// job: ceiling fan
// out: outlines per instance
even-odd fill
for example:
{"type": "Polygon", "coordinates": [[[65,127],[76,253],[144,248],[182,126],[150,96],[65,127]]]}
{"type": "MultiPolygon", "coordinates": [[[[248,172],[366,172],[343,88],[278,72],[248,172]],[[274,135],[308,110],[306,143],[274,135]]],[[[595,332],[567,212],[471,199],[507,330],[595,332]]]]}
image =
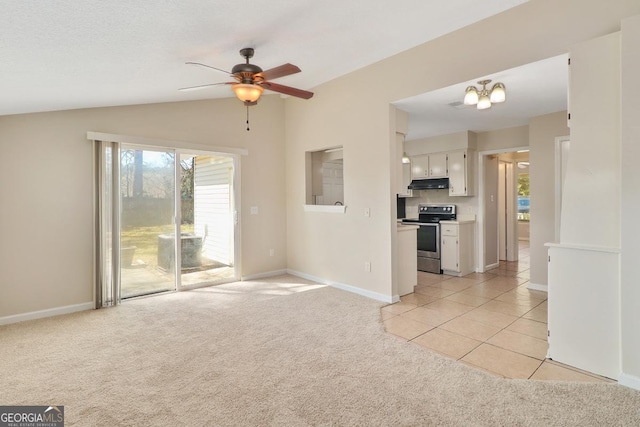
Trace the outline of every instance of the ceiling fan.
{"type": "Polygon", "coordinates": [[[305,99],[309,99],[313,96],[312,92],[307,91],[271,82],[271,80],[300,72],[300,68],[294,65],[289,63],[264,71],[258,66],[250,63],[249,59],[253,57],[254,53],[254,48],[244,48],[240,50],[240,55],[244,57],[246,62],[242,64],[235,65],[230,72],[204,64],[195,62],[187,62],[186,64],[196,65],[205,67],[228,74],[236,81],[208,84],[178,89],[182,91],[202,89],[217,85],[227,84],[231,86],[239,100],[243,101],[246,106],[256,105],[259,98],[265,89],[284,94],[305,99]]]}

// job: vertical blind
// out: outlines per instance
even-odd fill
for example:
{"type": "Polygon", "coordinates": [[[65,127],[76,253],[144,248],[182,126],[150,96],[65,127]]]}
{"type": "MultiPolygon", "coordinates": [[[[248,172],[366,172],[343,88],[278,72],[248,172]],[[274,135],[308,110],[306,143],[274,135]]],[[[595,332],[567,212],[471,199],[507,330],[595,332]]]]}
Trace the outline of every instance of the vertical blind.
{"type": "Polygon", "coordinates": [[[120,147],[117,142],[102,141],[94,140],[95,164],[95,192],[97,196],[95,201],[96,219],[95,229],[96,233],[96,309],[120,304],[119,276],[120,272],[119,265],[119,257],[114,255],[119,253],[119,215],[113,213],[119,212],[119,158],[120,147]]]}

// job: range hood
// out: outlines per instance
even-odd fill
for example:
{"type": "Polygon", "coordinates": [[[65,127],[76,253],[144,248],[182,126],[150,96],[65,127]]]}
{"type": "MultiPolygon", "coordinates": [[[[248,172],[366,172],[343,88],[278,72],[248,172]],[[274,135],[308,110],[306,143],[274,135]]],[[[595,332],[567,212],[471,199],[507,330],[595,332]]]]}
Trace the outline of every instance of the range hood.
{"type": "Polygon", "coordinates": [[[421,179],[413,180],[407,189],[414,190],[442,189],[449,188],[449,178],[436,178],[432,179],[421,179]]]}

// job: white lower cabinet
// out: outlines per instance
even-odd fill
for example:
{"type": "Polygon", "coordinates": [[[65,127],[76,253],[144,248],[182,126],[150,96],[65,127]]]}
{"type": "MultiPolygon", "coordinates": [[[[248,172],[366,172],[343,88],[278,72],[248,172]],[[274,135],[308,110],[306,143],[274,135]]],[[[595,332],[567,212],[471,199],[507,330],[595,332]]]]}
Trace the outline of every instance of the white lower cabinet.
{"type": "Polygon", "coordinates": [[[441,269],[444,271],[453,272],[458,271],[459,267],[459,253],[458,246],[459,244],[457,236],[444,236],[444,234],[441,238],[441,269]]]}
{"type": "Polygon", "coordinates": [[[441,268],[444,274],[459,276],[463,276],[474,272],[474,222],[440,222],[441,230],[441,268]]]}

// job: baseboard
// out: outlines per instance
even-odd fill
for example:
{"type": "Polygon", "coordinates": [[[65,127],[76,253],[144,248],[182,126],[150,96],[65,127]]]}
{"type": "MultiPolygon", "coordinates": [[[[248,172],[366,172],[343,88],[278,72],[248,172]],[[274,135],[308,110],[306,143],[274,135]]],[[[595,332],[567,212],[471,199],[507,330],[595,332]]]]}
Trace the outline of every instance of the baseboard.
{"type": "Polygon", "coordinates": [[[485,270],[483,271],[487,272],[489,270],[499,267],[499,262],[496,263],[488,265],[485,266],[485,270]]]}
{"type": "Polygon", "coordinates": [[[386,295],[370,291],[350,285],[332,281],[304,273],[293,270],[287,270],[287,273],[299,277],[343,290],[373,299],[379,301],[387,303],[393,303],[399,301],[399,297],[386,295]]]}
{"type": "Polygon", "coordinates": [[[0,325],[4,325],[26,321],[50,317],[82,311],[91,310],[95,308],[95,304],[91,301],[86,303],[72,305],[50,309],[2,317],[0,317],[0,325]]]}
{"type": "Polygon", "coordinates": [[[246,276],[242,276],[241,280],[245,281],[248,280],[256,280],[260,279],[273,277],[287,274],[287,270],[285,269],[281,269],[283,270],[277,270],[266,272],[250,275],[246,276]]]}
{"type": "Polygon", "coordinates": [[[548,292],[548,285],[545,285],[537,284],[529,282],[528,286],[527,284],[527,289],[532,290],[540,291],[544,292],[548,292]]]}
{"type": "Polygon", "coordinates": [[[621,373],[618,379],[618,384],[637,390],[640,390],[640,378],[635,376],[623,373],[621,373]]]}

